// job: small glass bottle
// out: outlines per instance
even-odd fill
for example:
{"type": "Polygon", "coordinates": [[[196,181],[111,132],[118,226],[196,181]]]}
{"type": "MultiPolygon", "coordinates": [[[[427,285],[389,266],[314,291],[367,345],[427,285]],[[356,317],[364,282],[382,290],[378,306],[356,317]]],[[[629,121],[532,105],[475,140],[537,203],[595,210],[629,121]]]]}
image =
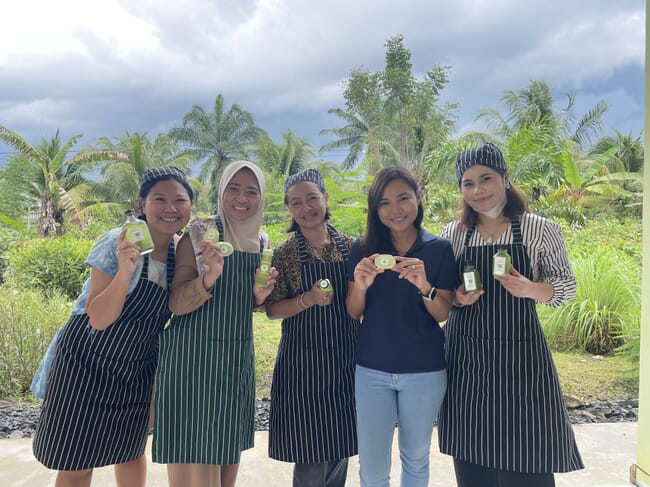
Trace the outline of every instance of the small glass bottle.
{"type": "Polygon", "coordinates": [[[273,253],[273,249],[264,249],[262,253],[260,264],[255,282],[255,284],[259,286],[266,287],[272,260],[273,253]]]}
{"type": "Polygon", "coordinates": [[[126,217],[126,221],[124,225],[127,229],[125,236],[126,240],[140,247],[140,253],[145,254],[151,252],[154,248],[153,241],[147,224],[145,221],[135,218],[133,210],[127,210],[125,213],[126,217]]]}
{"type": "Polygon", "coordinates": [[[333,292],[333,287],[330,280],[328,279],[322,279],[319,283],[319,290],[322,292],[333,292]]]}
{"type": "Polygon", "coordinates": [[[481,291],[482,285],[479,271],[471,264],[467,264],[464,269],[463,275],[463,279],[464,287],[466,292],[476,292],[481,291]]]}
{"type": "Polygon", "coordinates": [[[493,257],[493,276],[500,276],[505,275],[510,273],[511,265],[511,257],[505,248],[500,248],[497,252],[493,257]]]}

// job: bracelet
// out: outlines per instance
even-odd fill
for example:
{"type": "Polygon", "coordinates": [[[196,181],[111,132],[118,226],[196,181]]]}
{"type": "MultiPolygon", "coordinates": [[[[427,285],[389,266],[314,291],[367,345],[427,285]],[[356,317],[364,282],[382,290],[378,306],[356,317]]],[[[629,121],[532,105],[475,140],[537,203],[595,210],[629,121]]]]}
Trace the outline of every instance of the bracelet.
{"type": "Polygon", "coordinates": [[[303,293],[298,296],[297,301],[298,304],[301,309],[301,310],[305,310],[309,308],[310,307],[306,305],[303,300],[304,293],[303,293]]]}

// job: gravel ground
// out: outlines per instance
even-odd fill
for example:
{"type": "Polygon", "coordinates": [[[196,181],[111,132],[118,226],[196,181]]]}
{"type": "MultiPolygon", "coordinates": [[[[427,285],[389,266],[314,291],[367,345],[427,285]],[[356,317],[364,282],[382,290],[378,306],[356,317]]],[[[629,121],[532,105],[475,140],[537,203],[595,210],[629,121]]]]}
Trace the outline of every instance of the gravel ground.
{"type": "MultiPolygon", "coordinates": [[[[566,401],[570,417],[572,423],[600,423],[623,422],[637,422],[638,406],[638,400],[616,401],[610,401],[594,403],[583,403],[568,397],[566,401]]],[[[9,400],[0,400],[0,439],[7,438],[29,438],[33,436],[39,416],[40,410],[40,404],[20,403],[9,400]]],[[[256,400],[256,410],[255,427],[257,431],[268,431],[269,419],[269,398],[259,400],[256,400]]]]}

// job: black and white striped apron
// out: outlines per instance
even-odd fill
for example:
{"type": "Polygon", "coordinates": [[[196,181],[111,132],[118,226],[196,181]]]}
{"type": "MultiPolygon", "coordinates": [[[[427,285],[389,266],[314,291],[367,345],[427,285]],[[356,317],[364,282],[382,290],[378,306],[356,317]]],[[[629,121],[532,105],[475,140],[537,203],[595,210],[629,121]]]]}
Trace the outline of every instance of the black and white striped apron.
{"type": "Polygon", "coordinates": [[[167,290],[148,279],[150,254],[145,256],[143,268],[137,285],[127,297],[122,312],[116,321],[105,330],[99,331],[90,326],[88,314],[73,315],[66,324],[61,336],[47,384],[47,391],[33,443],[34,456],[48,468],[60,470],[79,470],[132,461],[144,454],[148,433],[148,418],[158,353],[158,337],[169,317],[168,295],[174,268],[174,244],[170,243],[167,259],[167,290]]]}
{"type": "Polygon", "coordinates": [[[583,467],[563,400],[556,370],[536,312],[534,299],[513,297],[492,275],[492,258],[499,248],[506,248],[512,257],[512,264],[520,273],[531,280],[532,274],[529,258],[522,240],[519,220],[512,222],[513,244],[469,247],[474,228],[467,232],[462,256],[458,260],[459,272],[466,264],[473,263],[480,273],[485,293],[474,305],[453,309],[445,326],[447,343],[448,381],[447,395],[440,412],[438,428],[440,451],[465,461],[494,469],[524,473],[572,472],[583,467]]]}
{"type": "MultiPolygon", "coordinates": [[[[358,323],[347,314],[345,303],[347,282],[344,262],[310,262],[304,236],[298,229],[297,234],[301,264],[301,280],[302,292],[308,292],[317,280],[327,278],[332,282],[334,293],[332,303],[327,307],[313,306],[282,322],[282,334],[276,359],[271,394],[269,445],[269,457],[282,461],[304,463],[328,462],[357,455],[356,418],[354,392],[354,360],[358,323]]],[[[336,231],[329,226],[330,237],[345,260],[350,252],[336,231]]]]}
{"type": "MultiPolygon", "coordinates": [[[[191,463],[221,465],[238,464],[242,451],[253,447],[255,402],[254,345],[252,324],[254,275],[260,261],[260,254],[236,251],[224,258],[223,271],[211,291],[212,297],[196,310],[187,314],[173,317],[169,326],[161,335],[159,365],[156,377],[156,392],[152,456],[155,463],[191,463]]],[[[224,234],[221,222],[217,219],[220,236],[224,234]]]]}

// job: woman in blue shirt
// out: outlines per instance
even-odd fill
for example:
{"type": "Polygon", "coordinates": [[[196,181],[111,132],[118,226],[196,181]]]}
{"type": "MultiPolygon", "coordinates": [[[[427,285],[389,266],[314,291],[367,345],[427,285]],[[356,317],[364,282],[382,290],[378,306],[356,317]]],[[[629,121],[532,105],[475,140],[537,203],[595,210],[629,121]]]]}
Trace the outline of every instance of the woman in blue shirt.
{"type": "Polygon", "coordinates": [[[355,382],[361,486],[389,486],[392,439],[396,422],[399,430],[400,457],[402,461],[401,486],[427,486],[429,478],[429,454],[433,426],[446,389],[444,338],[439,322],[446,320],[452,304],[452,291],[458,283],[453,252],[449,242],[422,229],[423,206],[416,182],[408,171],[399,167],[389,167],[377,173],[368,193],[367,234],[353,244],[348,265],[349,290],[346,303],[348,312],[353,318],[362,318],[357,344],[355,382]],[[379,254],[393,255],[396,263],[388,269],[377,268],[374,261],[379,254]]]}

